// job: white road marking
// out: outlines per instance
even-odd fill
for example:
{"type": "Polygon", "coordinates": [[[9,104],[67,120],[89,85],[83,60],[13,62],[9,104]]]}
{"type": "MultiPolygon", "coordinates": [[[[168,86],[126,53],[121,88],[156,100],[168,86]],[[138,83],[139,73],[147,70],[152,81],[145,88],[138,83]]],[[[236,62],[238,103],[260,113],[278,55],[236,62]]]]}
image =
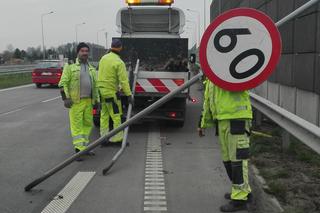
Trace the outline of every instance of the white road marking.
{"type": "Polygon", "coordinates": [[[94,176],[96,172],[78,172],[70,181],[58,194],[48,205],[41,213],[63,213],[67,212],[67,211],[83,190],[94,176]]]}
{"type": "Polygon", "coordinates": [[[166,212],[167,210],[166,194],[164,177],[163,172],[163,166],[162,157],[160,135],[160,131],[158,127],[152,126],[149,131],[148,140],[146,159],[145,172],[144,205],[144,212],[166,212]]]}
{"type": "Polygon", "coordinates": [[[42,101],[42,103],[46,103],[57,99],[62,97],[60,96],[46,100],[42,101]]]}
{"type": "Polygon", "coordinates": [[[0,114],[0,116],[2,116],[10,114],[23,110],[23,108],[19,108],[21,109],[18,109],[4,113],[0,114]]]}
{"type": "Polygon", "coordinates": [[[30,87],[34,85],[35,84],[30,84],[26,85],[14,87],[3,89],[0,90],[0,92],[3,92],[13,90],[24,88],[30,87]]]}

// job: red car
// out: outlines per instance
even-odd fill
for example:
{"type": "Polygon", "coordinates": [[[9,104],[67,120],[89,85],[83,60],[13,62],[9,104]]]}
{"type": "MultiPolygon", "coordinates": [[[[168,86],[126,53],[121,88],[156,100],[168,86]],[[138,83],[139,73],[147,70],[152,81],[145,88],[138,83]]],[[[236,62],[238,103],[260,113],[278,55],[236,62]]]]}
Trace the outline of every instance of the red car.
{"type": "Polygon", "coordinates": [[[62,74],[63,68],[63,63],[65,62],[58,60],[44,60],[46,61],[41,61],[32,72],[32,82],[35,83],[38,88],[40,88],[44,84],[49,84],[55,86],[57,86],[60,80],[62,74]]]}

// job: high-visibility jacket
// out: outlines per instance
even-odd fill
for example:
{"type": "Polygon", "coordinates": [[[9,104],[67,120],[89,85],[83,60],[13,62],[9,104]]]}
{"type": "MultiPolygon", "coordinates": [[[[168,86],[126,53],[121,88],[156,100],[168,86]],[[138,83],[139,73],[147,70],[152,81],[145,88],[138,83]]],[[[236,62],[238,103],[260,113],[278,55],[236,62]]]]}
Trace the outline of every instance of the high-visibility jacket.
{"type": "Polygon", "coordinates": [[[106,98],[110,98],[115,97],[116,93],[120,91],[121,89],[124,94],[124,95],[129,96],[131,95],[131,90],[130,88],[128,76],[125,64],[121,59],[119,55],[113,52],[111,52],[102,57],[102,58],[99,63],[98,82],[98,86],[101,97],[106,98]]]}
{"type": "Polygon", "coordinates": [[[202,114],[201,127],[204,128],[212,127],[215,120],[241,119],[252,119],[253,115],[252,114],[252,108],[250,100],[249,92],[247,91],[233,92],[222,89],[207,80],[206,85],[204,99],[203,109],[202,114]]]}
{"type": "MultiPolygon", "coordinates": [[[[76,59],[76,63],[74,64],[65,64],[61,78],[58,86],[63,88],[67,98],[71,98],[71,100],[75,103],[80,103],[80,77],[81,65],[78,59],[76,59]]],[[[91,81],[92,93],[92,100],[93,104],[97,102],[99,102],[99,96],[98,89],[96,84],[97,80],[96,74],[96,70],[89,62],[89,73],[91,81]]]]}

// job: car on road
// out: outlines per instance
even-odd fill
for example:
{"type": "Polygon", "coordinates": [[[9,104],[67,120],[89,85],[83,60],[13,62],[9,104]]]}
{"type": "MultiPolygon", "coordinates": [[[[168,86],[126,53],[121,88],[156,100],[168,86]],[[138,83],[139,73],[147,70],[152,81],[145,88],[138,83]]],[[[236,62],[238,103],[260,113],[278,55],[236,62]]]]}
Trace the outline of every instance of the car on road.
{"type": "Polygon", "coordinates": [[[48,84],[53,86],[57,86],[59,82],[62,75],[64,62],[63,60],[43,60],[36,65],[35,69],[33,69],[32,74],[32,81],[35,85],[36,83],[37,88],[41,88],[43,84],[48,84]]]}

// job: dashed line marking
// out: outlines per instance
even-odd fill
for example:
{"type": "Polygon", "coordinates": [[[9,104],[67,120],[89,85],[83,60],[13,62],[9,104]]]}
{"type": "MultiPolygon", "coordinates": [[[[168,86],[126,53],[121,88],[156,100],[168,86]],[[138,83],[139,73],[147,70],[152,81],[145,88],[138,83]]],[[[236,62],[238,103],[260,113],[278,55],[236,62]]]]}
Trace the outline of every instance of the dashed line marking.
{"type": "Polygon", "coordinates": [[[167,212],[167,206],[165,185],[162,156],[160,136],[160,131],[158,127],[152,126],[149,131],[148,138],[148,142],[146,155],[145,174],[144,202],[144,212],[167,212]]]}
{"type": "Polygon", "coordinates": [[[62,96],[60,96],[46,100],[42,101],[42,103],[46,103],[57,99],[61,97],[62,96]]]}

